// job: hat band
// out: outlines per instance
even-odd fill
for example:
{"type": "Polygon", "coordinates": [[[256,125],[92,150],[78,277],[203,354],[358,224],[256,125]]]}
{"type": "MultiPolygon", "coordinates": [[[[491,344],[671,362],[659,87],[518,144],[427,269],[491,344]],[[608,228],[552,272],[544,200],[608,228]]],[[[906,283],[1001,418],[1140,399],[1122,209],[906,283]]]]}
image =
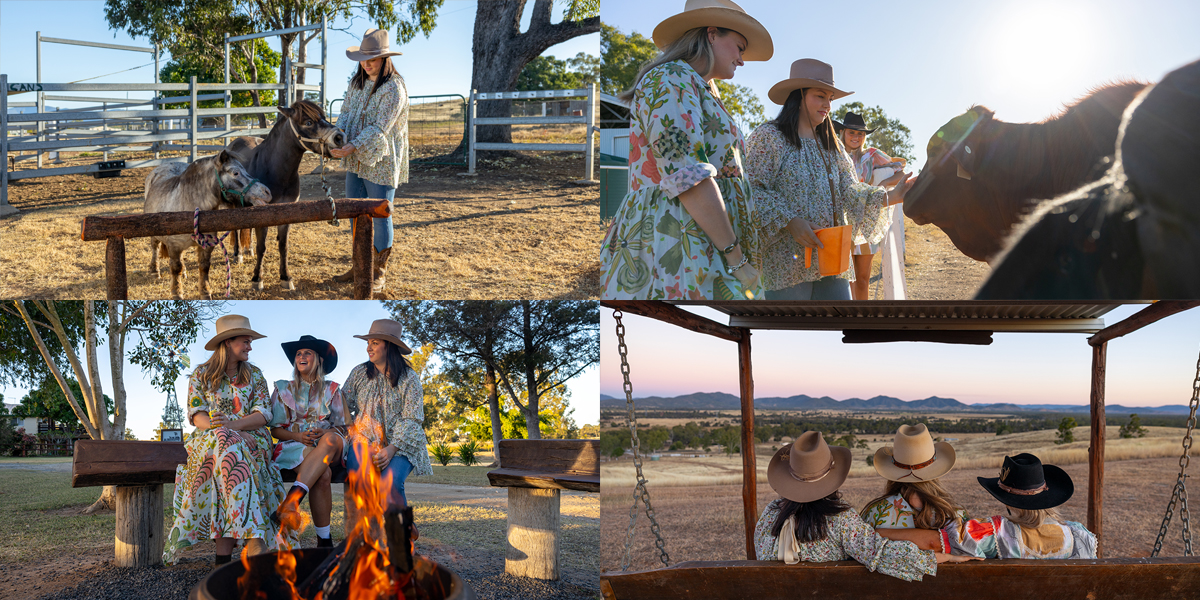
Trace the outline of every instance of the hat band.
{"type": "Polygon", "coordinates": [[[1037,488],[1026,490],[1008,486],[998,481],[997,483],[999,488],[1004,491],[1012,494],[1026,496],[1036,495],[1044,491],[1048,491],[1048,485],[1044,482],[1037,488]]]}
{"type": "Polygon", "coordinates": [[[903,469],[914,470],[918,470],[933,464],[936,460],[936,456],[926,461],[918,464],[912,465],[904,464],[897,461],[893,458],[893,462],[895,466],[903,469]]]}
{"type": "Polygon", "coordinates": [[[811,483],[819,481],[826,477],[832,470],[835,464],[835,460],[831,457],[831,460],[828,466],[818,475],[810,477],[802,476],[796,474],[789,469],[789,472],[792,478],[798,481],[806,483],[811,483]]]}

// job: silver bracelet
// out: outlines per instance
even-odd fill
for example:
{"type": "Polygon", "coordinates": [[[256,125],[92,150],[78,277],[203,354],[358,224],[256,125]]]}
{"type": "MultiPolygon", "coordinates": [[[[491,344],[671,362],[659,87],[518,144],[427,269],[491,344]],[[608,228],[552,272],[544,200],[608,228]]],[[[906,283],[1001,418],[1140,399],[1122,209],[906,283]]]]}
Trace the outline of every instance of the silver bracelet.
{"type": "Polygon", "coordinates": [[[728,273],[732,275],[736,271],[742,267],[748,264],[748,254],[744,253],[743,260],[736,265],[728,269],[728,273]]]}

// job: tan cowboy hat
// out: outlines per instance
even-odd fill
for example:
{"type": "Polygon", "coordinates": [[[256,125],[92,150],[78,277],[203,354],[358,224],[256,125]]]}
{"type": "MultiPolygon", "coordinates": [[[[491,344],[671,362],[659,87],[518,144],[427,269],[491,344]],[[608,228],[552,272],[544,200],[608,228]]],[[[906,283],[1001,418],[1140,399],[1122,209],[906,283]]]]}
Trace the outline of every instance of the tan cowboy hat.
{"type": "Polygon", "coordinates": [[[217,319],[214,326],[216,333],[205,345],[205,350],[214,351],[222,341],[230,338],[247,335],[254,339],[260,339],[266,337],[250,328],[250,321],[245,316],[229,314],[217,319]]]}
{"type": "Polygon", "coordinates": [[[351,60],[358,62],[384,57],[403,55],[400,52],[389,51],[388,31],[374,28],[368,28],[365,33],[360,46],[352,46],[346,49],[346,56],[351,60]]]}
{"type": "Polygon", "coordinates": [[[901,482],[910,482],[931,481],[950,471],[955,463],[956,455],[952,446],[946,442],[934,442],[924,423],[913,425],[902,425],[896,433],[893,446],[880,448],[874,455],[873,465],[877,472],[887,480],[901,482]]]}
{"type": "Polygon", "coordinates": [[[772,488],[784,498],[797,502],[809,502],[821,499],[838,490],[847,477],[851,464],[851,453],[849,449],[841,446],[829,447],[819,432],[809,431],[800,435],[792,444],[786,445],[774,455],[768,467],[768,481],[772,488]]]}
{"type": "Polygon", "coordinates": [[[834,100],[851,95],[855,92],[847,92],[837,89],[834,84],[833,66],[815,59],[801,59],[792,63],[789,78],[776,83],[770,90],[768,94],[770,100],[779,105],[783,105],[793,90],[807,88],[822,88],[832,92],[834,100]]]}
{"type": "Polygon", "coordinates": [[[773,56],[773,44],[770,34],[759,22],[749,15],[737,4],[730,0],[686,0],[683,12],[667,18],[656,26],[652,35],[653,41],[660,50],[669,46],[690,30],[700,27],[718,27],[734,30],[747,39],[747,47],[741,58],[745,61],[767,61],[773,56]]]}
{"type": "Polygon", "coordinates": [[[409,354],[412,352],[411,348],[400,339],[402,332],[402,326],[396,321],[389,319],[374,320],[368,334],[364,335],[354,335],[353,337],[366,340],[373,339],[381,339],[396,344],[401,350],[402,354],[409,354]]]}

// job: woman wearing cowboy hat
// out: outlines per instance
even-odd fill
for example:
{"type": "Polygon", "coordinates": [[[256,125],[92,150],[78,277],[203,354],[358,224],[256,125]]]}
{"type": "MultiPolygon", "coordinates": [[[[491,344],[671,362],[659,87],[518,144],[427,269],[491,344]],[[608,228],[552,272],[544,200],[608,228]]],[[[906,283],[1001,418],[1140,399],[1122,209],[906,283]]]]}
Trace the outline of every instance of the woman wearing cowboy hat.
{"type": "Polygon", "coordinates": [[[273,413],[270,433],[279,440],[274,449],[274,458],[277,468],[297,470],[296,479],[284,502],[270,515],[278,527],[287,522],[290,527],[297,527],[299,518],[289,519],[286,515],[298,513],[300,501],[307,495],[318,540],[317,547],[332,547],[329,528],[332,506],[331,475],[330,464],[340,464],[345,443],[342,433],[346,423],[344,408],[338,383],[324,379],[337,367],[337,351],[329,342],[304,334],[299,340],[283,343],[282,348],[294,367],[292,380],[276,380],[271,402],[273,413]]]}
{"type": "MultiPolygon", "coordinates": [[[[346,56],[359,64],[345,94],[338,125],[345,133],[348,144],[329,152],[336,158],[342,158],[346,173],[345,193],[347,197],[386,199],[392,204],[396,188],[408,180],[408,124],[409,102],[405,84],[389,57],[403,54],[389,50],[388,31],[370,28],[365,33],[360,46],[348,47],[346,56]]],[[[374,223],[374,250],[373,292],[382,292],[386,285],[386,270],[393,242],[393,229],[391,218],[375,218],[374,223]]],[[[353,280],[352,269],[334,279],[340,283],[353,280]]]]}
{"type": "MultiPolygon", "coordinates": [[[[833,121],[836,130],[854,166],[859,181],[878,186],[891,186],[900,181],[906,161],[902,158],[893,158],[875,147],[864,148],[866,135],[873,133],[876,129],[868,129],[862,115],[852,112],[847,112],[843,122],[833,121]],[[875,182],[876,169],[881,170],[881,176],[888,168],[895,174],[875,182]]],[[[879,244],[861,244],[853,246],[852,250],[855,279],[851,286],[853,300],[868,300],[870,274],[874,255],[879,252],[879,244]]],[[[880,218],[885,221],[884,232],[893,224],[894,208],[890,206],[880,212],[880,218]]]]}
{"type": "Polygon", "coordinates": [[[403,356],[411,353],[410,347],[401,340],[402,328],[398,322],[388,319],[374,320],[368,334],[353,336],[367,341],[368,361],[354,367],[342,388],[344,404],[354,418],[346,458],[347,468],[356,470],[360,462],[366,460],[382,471],[381,482],[386,484],[390,472],[391,487],[380,491],[389,508],[407,505],[404,492],[405,480],[411,472],[418,476],[433,474],[427,450],[427,440],[423,427],[423,393],[419,375],[403,356]],[[369,456],[359,456],[359,445],[365,443],[369,456]]]}
{"type": "Polygon", "coordinates": [[[953,522],[935,531],[909,530],[880,530],[881,534],[894,539],[908,539],[923,547],[979,558],[1064,559],[1096,559],[1096,537],[1079,522],[1064,521],[1056,509],[1073,496],[1073,483],[1067,473],[1057,466],[1045,465],[1035,455],[1025,453],[1005,457],[998,478],[977,477],[979,484],[1006,507],[1006,514],[983,520],[971,520],[958,524],[953,522]]]}
{"type": "Polygon", "coordinates": [[[803,249],[824,247],[813,230],[851,224],[854,243],[879,243],[885,230],[878,216],[884,207],[901,202],[911,185],[906,176],[890,191],[860,182],[851,163],[835,136],[830,111],[832,101],[853,94],[836,88],[831,65],[812,58],[793,61],[789,77],[775,84],[769,92],[770,101],[783,106],[777,118],[757,128],[748,139],[747,171],[759,220],[764,262],[763,278],[768,300],[850,300],[849,284],[855,277],[850,269],[838,275],[821,276],[818,257],[806,268],[803,249]]]}
{"type": "Polygon", "coordinates": [[[197,367],[190,377],[187,400],[189,421],[197,428],[185,442],[188,455],[187,464],[178,466],[173,504],[176,513],[173,525],[166,539],[163,557],[165,564],[174,564],[183,549],[204,540],[216,540],[216,564],[228,563],[237,540],[247,540],[247,551],[253,553],[252,545],[270,550],[276,549],[276,529],[269,516],[271,508],[284,499],[284,487],[279,472],[271,464],[272,442],[267,426],[272,414],[266,381],[259,369],[247,362],[253,340],[265,337],[251,329],[248,318],[238,315],[225,315],[216,320],[214,336],[204,346],[213,353],[205,363],[197,367]]]}
{"type": "Polygon", "coordinates": [[[913,425],[902,425],[896,433],[894,444],[877,450],[873,459],[874,470],[888,481],[883,495],[867,503],[860,515],[867,524],[875,528],[910,528],[939,529],[949,523],[960,523],[968,517],[966,512],[939,483],[938,479],[953,468],[956,458],[954,448],[947,442],[934,442],[924,423],[913,425]]]}
{"type": "Polygon", "coordinates": [[[745,153],[743,136],[717,94],[714,79],[730,79],[743,61],[768,60],[773,52],[772,40],[763,26],[730,0],[686,0],[684,11],[665,20],[654,29],[653,38],[661,53],[641,70],[632,89],[622,95],[632,106],[629,166],[629,190],[601,247],[603,298],[638,299],[762,299],[758,230],[741,159],[745,153]]]}
{"type": "Polygon", "coordinates": [[[781,497],[767,504],[755,528],[755,545],[758,558],[764,560],[782,560],[786,563],[835,561],[853,558],[871,570],[910,581],[922,579],[924,575],[936,575],[936,564],[943,562],[962,562],[971,558],[920,549],[912,542],[887,540],[874,532],[842,499],[838,489],[844,482],[850,469],[851,455],[849,448],[827,445],[820,432],[808,431],[798,436],[793,444],[786,445],[775,454],[768,467],[768,482],[781,497]]]}

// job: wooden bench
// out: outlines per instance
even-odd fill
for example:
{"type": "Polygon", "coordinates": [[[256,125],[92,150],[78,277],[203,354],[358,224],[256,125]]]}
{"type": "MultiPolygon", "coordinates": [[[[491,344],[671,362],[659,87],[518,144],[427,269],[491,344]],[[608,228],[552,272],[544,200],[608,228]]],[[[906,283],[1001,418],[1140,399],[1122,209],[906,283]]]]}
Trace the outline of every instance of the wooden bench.
{"type": "Polygon", "coordinates": [[[505,569],[508,574],[553,580],[559,579],[560,494],[563,489],[596,493],[600,492],[599,459],[599,440],[501,440],[498,452],[500,468],[490,471],[487,475],[492,486],[508,487],[507,537],[508,545],[505,557],[505,569]]]}
{"type": "MultiPolygon", "coordinates": [[[[81,440],[76,442],[72,468],[72,487],[116,486],[116,525],[115,550],[117,567],[136,567],[161,564],[164,545],[164,510],[162,485],[175,482],[176,467],[187,462],[187,453],[183,442],[124,441],[81,440]]],[[[334,468],[333,483],[345,483],[346,470],[339,465],[334,468]]],[[[281,475],[285,482],[295,482],[295,471],[283,468],[281,475]]]]}

